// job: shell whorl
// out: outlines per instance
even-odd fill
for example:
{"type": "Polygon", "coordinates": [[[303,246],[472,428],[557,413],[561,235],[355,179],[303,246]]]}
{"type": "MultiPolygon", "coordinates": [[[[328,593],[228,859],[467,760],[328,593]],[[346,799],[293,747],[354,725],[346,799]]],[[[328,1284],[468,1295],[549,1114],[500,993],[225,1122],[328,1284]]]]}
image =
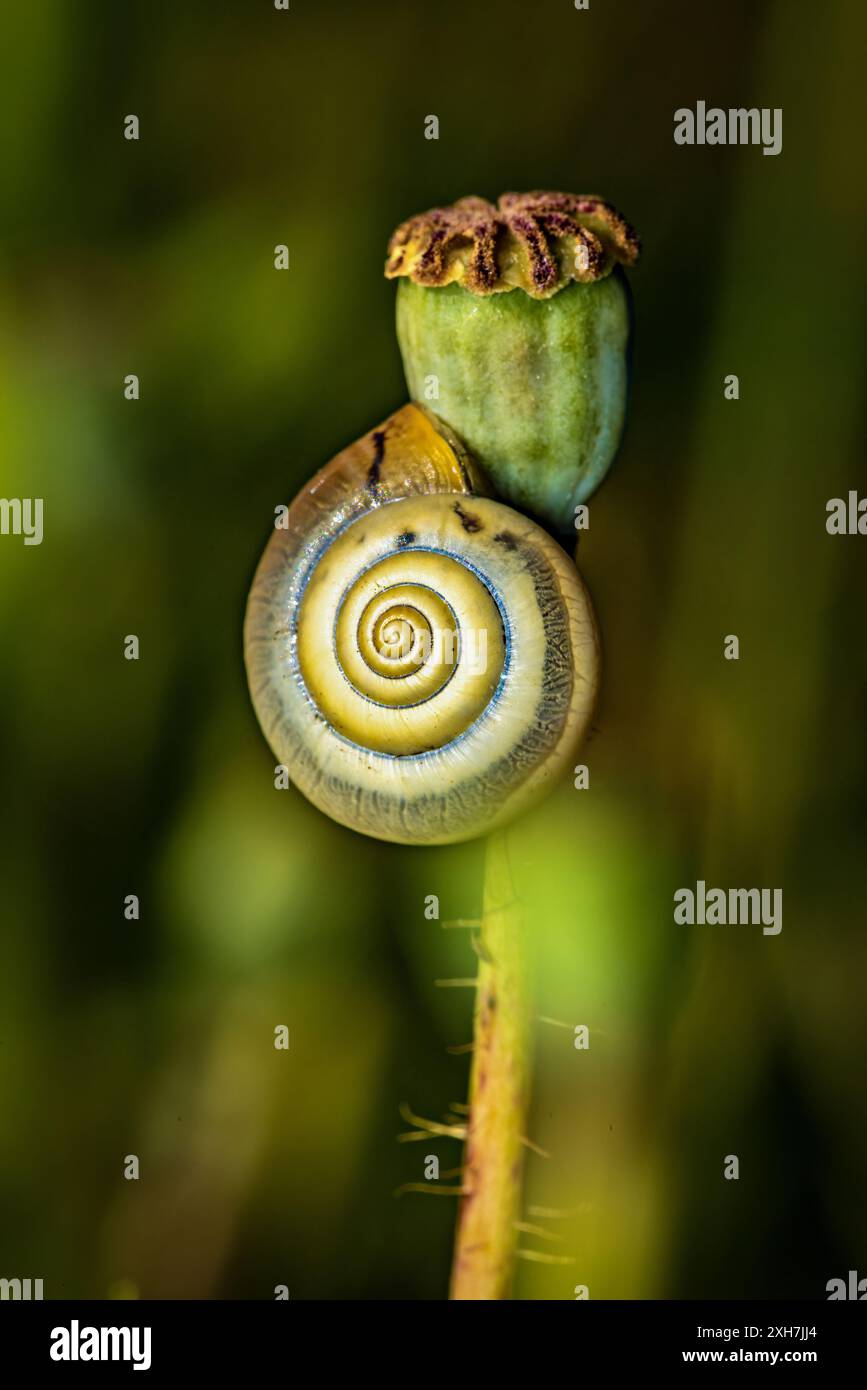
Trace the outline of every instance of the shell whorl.
{"type": "Polygon", "coordinates": [[[537,524],[481,493],[485,483],[444,425],[418,406],[409,405],[338,456],[298,496],[266,547],[251,591],[245,627],[245,653],[253,703],[272,748],[300,790],[332,818],[368,835],[405,843],[442,843],[475,837],[511,818],[569,766],[591,716],[598,679],[598,638],[589,598],[570,558],[537,524]]]}

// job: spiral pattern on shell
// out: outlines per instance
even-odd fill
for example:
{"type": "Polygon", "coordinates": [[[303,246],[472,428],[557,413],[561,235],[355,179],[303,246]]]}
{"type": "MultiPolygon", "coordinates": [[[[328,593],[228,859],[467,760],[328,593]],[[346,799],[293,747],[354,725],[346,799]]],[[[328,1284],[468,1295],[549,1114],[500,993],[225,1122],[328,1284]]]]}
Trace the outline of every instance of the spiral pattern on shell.
{"type": "Polygon", "coordinates": [[[286,523],[268,542],[251,591],[245,628],[245,655],[256,712],[275,753],[301,791],[332,818],[368,835],[405,843],[445,843],[486,833],[535,798],[570,764],[591,716],[598,679],[598,638],[589,598],[570,558],[539,526],[506,506],[478,493],[485,485],[445,426],[418,406],[407,406],[328,464],[290,506],[286,523]]]}

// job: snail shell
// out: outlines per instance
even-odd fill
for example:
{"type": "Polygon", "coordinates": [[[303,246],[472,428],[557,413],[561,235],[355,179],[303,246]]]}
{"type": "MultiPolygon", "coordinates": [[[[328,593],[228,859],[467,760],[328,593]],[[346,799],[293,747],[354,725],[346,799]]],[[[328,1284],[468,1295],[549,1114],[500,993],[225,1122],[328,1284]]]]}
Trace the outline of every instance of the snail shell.
{"type": "Polygon", "coordinates": [[[296,498],[266,547],[251,589],[245,624],[245,656],[253,704],[271,747],[305,796],[335,820],[365,834],[401,843],[434,844],[467,839],[488,832],[540,795],[570,765],[592,714],[599,669],[598,636],[589,597],[571,559],[538,525],[483,493],[486,482],[445,425],[418,405],[408,405],[333,459],[296,498]]]}

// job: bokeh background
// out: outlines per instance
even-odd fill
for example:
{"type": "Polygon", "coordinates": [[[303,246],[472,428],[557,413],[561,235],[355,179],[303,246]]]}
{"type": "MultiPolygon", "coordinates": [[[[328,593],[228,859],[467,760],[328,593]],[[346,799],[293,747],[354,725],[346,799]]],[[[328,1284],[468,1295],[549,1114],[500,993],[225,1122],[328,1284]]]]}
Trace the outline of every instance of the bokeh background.
{"type": "Polygon", "coordinates": [[[0,537],[0,806],[0,1276],[43,1277],[47,1297],[270,1298],[279,1283],[295,1298],[443,1298],[456,1210],[450,1198],[393,1195],[436,1152],[444,1172],[460,1162],[455,1142],[398,1145],[400,1102],[434,1119],[466,1095],[467,1059],[444,1050],[469,1038],[471,994],[432,983],[474,969],[466,935],[424,920],[424,896],[439,894],[442,918],[473,916],[481,900],[481,847],[415,851],[355,838],[273,783],[273,764],[246,697],[239,639],[246,592],[274,513],[318,466],[405,399],[383,252],[392,227],[410,213],[464,194],[542,187],[603,192],[639,227],[645,252],[632,277],[637,325],[630,430],[615,469],[594,500],[579,559],[597,606],[606,645],[605,691],[588,754],[591,790],[564,789],[513,836],[536,948],[539,1013],[591,1027],[591,1051],[576,1053],[568,1030],[539,1025],[531,1137],[552,1155],[528,1159],[527,1203],[569,1212],[557,1226],[574,1266],[521,1265],[517,1295],[569,1299],[580,1281],[594,1298],[824,1297],[827,1279],[867,1268],[865,1020],[865,539],[826,535],[825,502],[866,484],[860,395],[865,341],[864,10],[859,1],[617,0],[418,4],[193,0],[178,6],[57,0],[13,7],[5,17],[0,98],[0,494],[44,498],[44,544],[0,537]],[[673,110],[696,103],[783,107],[783,150],[674,146],[673,110]],[[672,893],[700,877],[710,885],[782,887],[784,928],[674,926],[672,893]],[[141,401],[123,400],[123,377],[140,375],[141,401]],[[275,244],[290,246],[290,272],[273,270],[275,244]],[[722,660],[727,633],[740,636],[740,662],[722,660]],[[740,401],[723,399],[723,376],[740,375],[740,401]],[[128,112],[141,119],[139,143],[122,139],[128,112]],[[140,636],[141,660],[122,659],[127,633],[140,636]],[[740,1156],[740,1181],[723,1180],[725,1155],[740,1156]],[[123,918],[128,893],[141,895],[141,920],[123,918]],[[291,1051],[273,1049],[278,1023],[290,1026],[291,1051]],[[140,1156],[141,1180],[123,1180],[128,1153],[140,1156]],[[429,113],[440,117],[440,141],[422,136],[429,113]]]}

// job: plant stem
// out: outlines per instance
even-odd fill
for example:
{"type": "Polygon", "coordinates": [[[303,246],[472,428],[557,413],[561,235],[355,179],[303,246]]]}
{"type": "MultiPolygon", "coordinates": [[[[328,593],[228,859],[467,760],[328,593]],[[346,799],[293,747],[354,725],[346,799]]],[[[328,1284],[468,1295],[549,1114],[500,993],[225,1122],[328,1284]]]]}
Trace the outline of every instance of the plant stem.
{"type": "Polygon", "coordinates": [[[450,1297],[456,1300],[496,1300],[510,1297],[518,1235],[515,1223],[520,1220],[525,1128],[529,1095],[530,1065],[529,987],[521,910],[517,901],[509,862],[506,832],[496,832],[486,844],[480,959],[474,1025],[474,1049],[470,1081],[468,1130],[464,1158],[463,1197],[459,1212],[450,1297]]]}

